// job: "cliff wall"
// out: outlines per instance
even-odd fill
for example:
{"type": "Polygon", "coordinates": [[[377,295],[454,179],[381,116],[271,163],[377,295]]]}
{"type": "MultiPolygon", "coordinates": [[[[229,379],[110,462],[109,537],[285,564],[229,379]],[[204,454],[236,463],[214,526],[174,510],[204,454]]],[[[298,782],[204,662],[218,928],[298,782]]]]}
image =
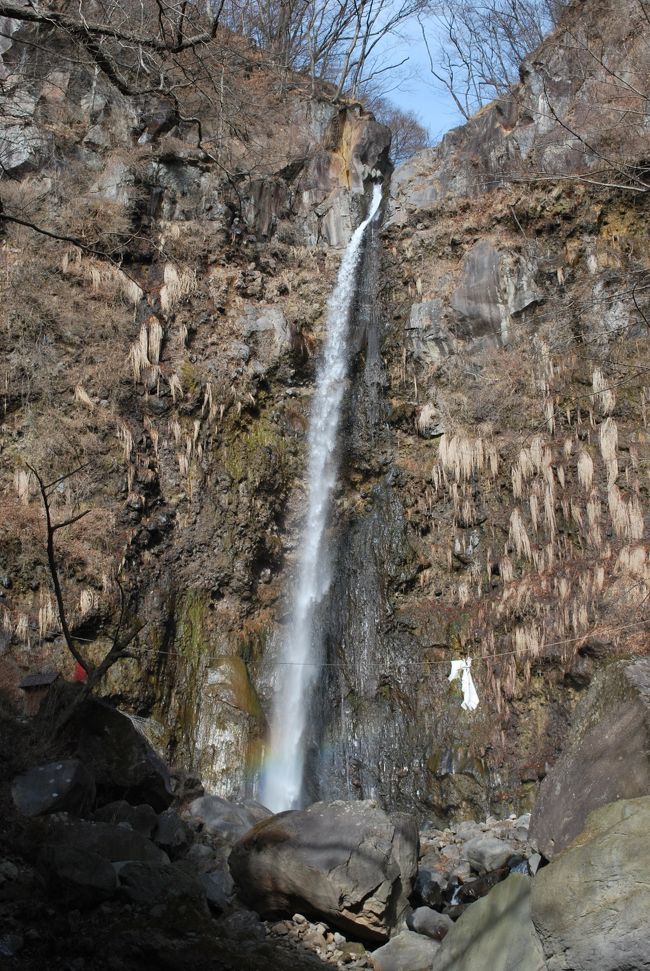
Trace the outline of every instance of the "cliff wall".
{"type": "MultiPolygon", "coordinates": [[[[314,795],[372,797],[440,819],[527,806],[562,745],[571,708],[600,663],[647,647],[648,554],[647,201],[644,166],[647,112],[642,94],[648,68],[632,1],[625,18],[607,2],[573,3],[565,26],[523,67],[521,87],[394,173],[385,229],[368,242],[355,321],[355,352],[341,443],[342,478],[332,530],[336,569],[320,621],[328,654],[327,681],[315,719],[309,770],[314,795]],[[474,715],[461,710],[459,689],[447,682],[451,659],[470,656],[481,702],[474,715]]],[[[251,792],[261,753],[278,645],[286,626],[302,507],[305,429],[325,307],[344,244],[363,210],[365,186],[376,171],[388,174],[388,133],[359,107],[308,97],[299,81],[287,91],[249,51],[228,130],[221,132],[205,104],[206,141],[163,104],[125,99],[101,81],[12,45],[3,52],[8,127],[2,144],[4,228],[5,322],[0,333],[3,406],[0,544],[2,684],[16,699],[24,672],[53,667],[73,675],[58,628],[45,558],[42,511],[26,461],[51,480],[79,468],[56,492],[56,515],[90,514],[59,535],[58,556],[75,634],[91,658],[102,656],[117,615],[119,574],[130,613],[144,624],[133,654],[110,671],[105,692],[137,715],[166,756],[199,771],[208,785],[229,796],[251,792]]]]}

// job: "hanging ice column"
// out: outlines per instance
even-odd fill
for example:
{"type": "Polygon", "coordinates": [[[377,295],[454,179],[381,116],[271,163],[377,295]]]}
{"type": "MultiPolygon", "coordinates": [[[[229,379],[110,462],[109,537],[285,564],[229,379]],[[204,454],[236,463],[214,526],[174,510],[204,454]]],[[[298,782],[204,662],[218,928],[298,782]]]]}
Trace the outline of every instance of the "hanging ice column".
{"type": "Polygon", "coordinates": [[[269,750],[266,758],[261,797],[264,804],[276,812],[301,804],[305,750],[305,729],[312,691],[320,672],[319,646],[313,643],[313,615],[328,586],[324,540],[332,492],[337,480],[336,455],[337,436],[347,368],[349,320],[356,290],[357,272],[365,230],[378,211],[382,195],[381,185],[375,185],[368,215],[355,231],[344,254],[339,270],[336,285],[328,301],[326,341],[312,405],[308,443],[308,502],[297,572],[297,583],[291,627],[283,646],[277,680],[279,685],[272,714],[269,750]]]}

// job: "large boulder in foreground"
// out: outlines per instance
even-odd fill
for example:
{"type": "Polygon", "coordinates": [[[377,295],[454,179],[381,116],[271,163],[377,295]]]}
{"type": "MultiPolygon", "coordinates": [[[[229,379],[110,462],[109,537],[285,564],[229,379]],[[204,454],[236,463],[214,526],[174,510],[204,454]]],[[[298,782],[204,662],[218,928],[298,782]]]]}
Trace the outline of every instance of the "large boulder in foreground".
{"type": "Polygon", "coordinates": [[[549,860],[582,832],[589,812],[616,800],[634,798],[650,794],[650,657],[613,663],[596,676],[588,693],[576,712],[569,746],[544,780],[531,820],[530,837],[549,860]]]}
{"type": "Polygon", "coordinates": [[[418,834],[415,819],[403,813],[387,814],[370,801],[317,803],[304,810],[280,813],[257,824],[234,845],[229,862],[232,875],[243,900],[263,916],[291,915],[297,911],[324,919],[332,925],[370,942],[384,942],[407,905],[417,870],[418,834]]]}
{"type": "Polygon", "coordinates": [[[103,702],[92,699],[84,704],[77,716],[79,735],[78,747],[81,759],[93,769],[98,792],[104,801],[124,800],[134,805],[144,803],[150,805],[158,812],[165,810],[173,800],[169,770],[130,716],[103,702]]]}
{"type": "Polygon", "coordinates": [[[647,971],[650,967],[650,884],[648,880],[648,834],[650,830],[650,796],[631,800],[623,800],[598,809],[589,816],[586,827],[579,837],[548,866],[540,870],[533,882],[531,897],[532,918],[543,945],[549,971],[647,971]]]}
{"type": "Polygon", "coordinates": [[[529,971],[546,971],[543,950],[531,920],[530,897],[532,880],[521,874],[511,874],[506,880],[498,884],[485,896],[468,908],[445,937],[434,958],[432,971],[529,971]]]}

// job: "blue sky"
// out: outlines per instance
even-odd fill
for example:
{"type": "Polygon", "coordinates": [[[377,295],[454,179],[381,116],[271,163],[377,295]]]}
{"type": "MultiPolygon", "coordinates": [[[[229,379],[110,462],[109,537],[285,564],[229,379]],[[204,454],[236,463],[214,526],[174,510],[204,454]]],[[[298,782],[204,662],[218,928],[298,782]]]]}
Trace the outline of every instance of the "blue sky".
{"type": "Polygon", "coordinates": [[[435,144],[446,131],[464,122],[450,95],[444,88],[430,73],[428,55],[419,29],[417,25],[400,39],[395,38],[390,46],[387,44],[382,53],[393,62],[398,62],[407,56],[409,60],[400,70],[404,75],[401,80],[396,80],[394,89],[386,91],[386,96],[400,108],[414,112],[429,131],[435,144]]]}

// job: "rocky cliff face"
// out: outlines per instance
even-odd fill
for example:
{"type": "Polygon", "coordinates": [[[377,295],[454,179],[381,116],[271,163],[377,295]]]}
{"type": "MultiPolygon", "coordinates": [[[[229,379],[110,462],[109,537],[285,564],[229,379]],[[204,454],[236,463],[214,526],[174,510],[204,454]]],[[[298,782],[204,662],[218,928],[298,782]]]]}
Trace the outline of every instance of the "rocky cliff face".
{"type": "MultiPolygon", "coordinates": [[[[634,105],[601,97],[622,60],[599,65],[590,53],[597,38],[629,66],[625,84],[637,88],[644,64],[632,17],[612,17],[608,3],[575,4],[571,14],[585,36],[578,53],[558,34],[524,68],[521,86],[508,104],[497,104],[394,173],[385,230],[368,241],[355,320],[355,357],[341,442],[342,480],[332,527],[333,583],[320,617],[330,665],[312,737],[310,776],[313,795],[371,797],[437,818],[527,805],[560,745],[574,701],[603,659],[643,648],[649,573],[646,531],[648,480],[646,357],[647,195],[638,184],[645,119],[620,129],[621,106],[633,117],[634,105]],[[481,703],[475,715],[462,711],[458,690],[446,681],[451,658],[471,656],[481,703]],[[621,171],[615,179],[597,174],[614,147],[621,171]],[[604,139],[595,144],[583,116],[595,97],[599,111],[588,118],[604,139]],[[548,93],[557,117],[532,111],[548,93]]],[[[105,690],[139,716],[168,758],[195,766],[207,784],[228,796],[251,792],[260,760],[278,647],[286,624],[301,514],[305,431],[325,305],[344,243],[363,210],[365,186],[374,171],[389,172],[387,132],[360,109],[274,89],[257,63],[242,82],[242,102],[254,90],[243,128],[222,136],[219,155],[197,147],[195,131],[160,106],[135,104],[70,68],[61,73],[34,53],[29,85],[21,83],[17,45],[3,52],[11,124],[2,146],[4,210],[66,239],[46,237],[21,223],[6,224],[4,238],[7,321],[2,333],[3,386],[2,683],[13,692],[24,671],[53,666],[72,673],[60,638],[45,565],[41,511],[26,460],[52,479],[83,466],[57,493],[57,513],[93,512],[61,535],[59,554],[73,627],[91,656],[101,656],[116,615],[118,569],[131,613],[145,624],[133,657],[112,669],[105,690]],[[106,240],[113,240],[109,259],[100,245],[75,246],[70,239],[106,240]]]]}
{"type": "Polygon", "coordinates": [[[404,711],[403,777],[397,786],[409,801],[424,797],[435,811],[462,811],[476,799],[527,801],[562,744],[567,714],[599,664],[614,656],[647,649],[648,542],[648,434],[646,429],[647,257],[643,241],[648,213],[642,149],[647,145],[640,9],[631,3],[624,18],[612,17],[609,5],[584,3],[571,6],[564,24],[522,68],[522,82],[505,102],[492,104],[473,120],[395,171],[384,241],[383,296],[392,472],[409,550],[401,564],[416,562],[409,580],[393,583],[389,626],[402,638],[399,675],[391,685],[392,706],[404,711]],[[476,715],[466,715],[444,682],[450,657],[472,656],[481,703],[476,715]]]}

